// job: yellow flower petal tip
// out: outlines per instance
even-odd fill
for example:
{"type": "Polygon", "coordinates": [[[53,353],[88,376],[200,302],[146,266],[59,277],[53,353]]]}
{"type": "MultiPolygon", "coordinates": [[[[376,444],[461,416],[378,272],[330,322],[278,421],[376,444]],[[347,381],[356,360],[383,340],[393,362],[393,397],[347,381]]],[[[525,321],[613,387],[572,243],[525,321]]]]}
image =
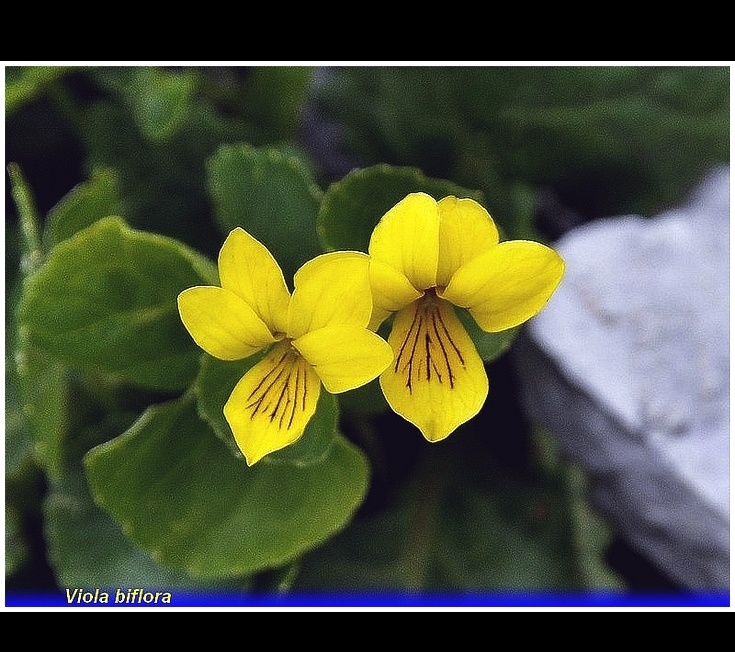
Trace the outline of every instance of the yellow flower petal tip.
{"type": "Polygon", "coordinates": [[[498,229],[489,213],[472,199],[449,196],[437,201],[424,193],[414,193],[406,197],[383,216],[373,232],[370,242],[370,279],[374,300],[372,326],[396,313],[389,339],[395,362],[380,375],[380,384],[387,401],[394,411],[418,427],[428,441],[440,441],[479,412],[488,394],[488,378],[474,344],[456,315],[454,306],[467,309],[481,328],[489,332],[502,331],[522,324],[540,311],[560,284],[564,270],[564,261],[553,249],[533,241],[500,242],[498,229]]]}
{"type": "Polygon", "coordinates": [[[302,436],[309,421],[315,413],[321,386],[320,379],[304,358],[285,341],[272,349],[266,357],[247,372],[237,384],[224,407],[224,415],[233,433],[236,442],[250,467],[267,455],[294,443],[302,436]]]}
{"type": "Polygon", "coordinates": [[[427,441],[436,442],[445,438],[459,426],[475,416],[480,410],[488,394],[488,378],[482,361],[472,341],[449,303],[427,294],[427,300],[415,302],[397,314],[388,341],[394,353],[394,362],[380,377],[380,384],[386,399],[393,410],[418,427],[427,441]]]}
{"type": "Polygon", "coordinates": [[[341,392],[356,388],[376,378],[391,363],[393,355],[389,345],[368,329],[373,311],[368,255],[358,252],[336,252],[319,256],[301,267],[295,274],[295,291],[289,293],[279,266],[265,246],[241,228],[236,228],[227,237],[218,257],[218,268],[221,286],[198,286],[182,291],[177,300],[181,320],[196,343],[209,354],[223,360],[238,360],[270,347],[263,359],[252,367],[237,383],[223,409],[234,438],[248,465],[253,465],[264,457],[297,441],[304,433],[315,412],[322,385],[330,392],[341,392]]]}

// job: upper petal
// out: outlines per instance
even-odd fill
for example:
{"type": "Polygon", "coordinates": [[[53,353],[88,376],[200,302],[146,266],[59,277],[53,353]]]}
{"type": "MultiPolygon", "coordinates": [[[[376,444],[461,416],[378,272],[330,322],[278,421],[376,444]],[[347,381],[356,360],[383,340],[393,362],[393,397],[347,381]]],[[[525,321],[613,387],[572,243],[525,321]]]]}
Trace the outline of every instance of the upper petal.
{"type": "Polygon", "coordinates": [[[394,362],[380,375],[380,384],[386,399],[393,410],[418,427],[427,440],[435,442],[445,438],[460,425],[479,413],[488,393],[488,379],[483,363],[473,343],[456,315],[452,306],[438,298],[426,296],[397,313],[388,341],[394,353],[394,362]]]}
{"type": "Polygon", "coordinates": [[[296,273],[294,277],[295,289],[288,309],[288,335],[293,338],[297,338],[306,333],[330,325],[348,325],[364,328],[369,322],[372,310],[372,298],[368,271],[369,259],[366,254],[358,252],[334,252],[318,256],[304,264],[296,273]]]}
{"type": "Polygon", "coordinates": [[[287,326],[287,314],[290,297],[281,269],[266,247],[241,228],[237,227],[230,232],[221,249],[218,259],[218,266],[221,285],[238,296],[249,305],[274,333],[285,333],[287,326]]]}
{"type": "Polygon", "coordinates": [[[382,338],[367,329],[348,326],[328,326],[308,333],[293,341],[293,345],[313,367],[327,390],[332,393],[338,393],[357,388],[373,380],[391,364],[393,357],[392,349],[382,338]]]}
{"type": "Polygon", "coordinates": [[[414,301],[422,295],[409,281],[405,275],[392,266],[378,259],[370,258],[369,273],[374,305],[377,310],[391,312],[399,310],[414,301]]]}
{"type": "Polygon", "coordinates": [[[178,297],[178,307],[182,322],[196,343],[209,354],[222,360],[236,360],[244,358],[252,354],[276,340],[266,325],[256,314],[251,307],[235,294],[223,288],[212,286],[198,286],[182,291],[178,297]]]}
{"type": "Polygon", "coordinates": [[[460,199],[449,195],[438,202],[440,216],[439,255],[437,275],[437,285],[443,287],[447,285],[455,271],[474,258],[498,244],[499,238],[497,227],[489,214],[480,204],[469,198],[460,199]]]}
{"type": "Polygon", "coordinates": [[[376,226],[371,236],[369,250],[371,258],[386,264],[404,276],[416,290],[420,292],[436,285],[437,266],[439,255],[439,211],[436,200],[424,193],[411,193],[387,212],[376,226]]]}
{"type": "Polygon", "coordinates": [[[564,261],[554,250],[537,242],[516,240],[500,243],[489,251],[471,260],[456,271],[446,289],[441,292],[441,296],[456,305],[468,308],[480,327],[489,332],[501,331],[521,324],[539,312],[549,299],[560,282],[564,271],[564,261]]]}
{"type": "Polygon", "coordinates": [[[224,407],[224,414],[232,430],[234,437],[248,464],[253,465],[263,457],[296,441],[303,435],[306,426],[316,410],[320,389],[320,381],[313,369],[287,342],[273,348],[266,357],[249,370],[237,384],[224,407]]]}

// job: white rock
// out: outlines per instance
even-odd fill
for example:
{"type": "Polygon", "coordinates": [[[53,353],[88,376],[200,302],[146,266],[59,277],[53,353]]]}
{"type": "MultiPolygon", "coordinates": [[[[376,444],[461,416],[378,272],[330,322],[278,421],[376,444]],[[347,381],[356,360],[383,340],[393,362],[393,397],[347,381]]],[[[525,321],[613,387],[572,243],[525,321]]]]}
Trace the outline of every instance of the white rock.
{"type": "Polygon", "coordinates": [[[590,468],[597,477],[596,495],[623,534],[680,583],[692,586],[726,586],[729,572],[729,167],[712,172],[683,206],[650,219],[628,216],[599,220],[570,231],[554,245],[567,262],[565,278],[546,308],[530,323],[527,332],[533,345],[544,351],[546,362],[527,348],[519,347],[519,366],[527,406],[533,417],[553,429],[567,454],[590,468]],[[537,368],[551,360],[553,373],[537,368]],[[567,401],[566,406],[554,400],[553,393],[567,401]]]}

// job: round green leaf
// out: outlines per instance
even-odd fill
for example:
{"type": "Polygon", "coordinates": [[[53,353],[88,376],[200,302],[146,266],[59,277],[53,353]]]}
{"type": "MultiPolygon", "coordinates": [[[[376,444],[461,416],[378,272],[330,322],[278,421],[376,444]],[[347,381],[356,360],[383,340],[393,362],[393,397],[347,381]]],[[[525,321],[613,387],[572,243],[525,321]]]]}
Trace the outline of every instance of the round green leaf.
{"type": "Polygon", "coordinates": [[[316,233],[316,220],[321,192],[297,157],[272,148],[257,149],[244,144],[222,146],[208,161],[207,168],[210,194],[214,202],[217,220],[225,234],[238,226],[243,228],[267,247],[281,266],[288,284],[300,265],[322,252],[316,233]]]}
{"type": "MultiPolygon", "coordinates": [[[[200,371],[195,384],[198,401],[199,414],[206,421],[240,461],[244,464],[244,458],[235,441],[230,428],[224,416],[223,408],[236,384],[249,369],[264,356],[260,353],[244,360],[231,362],[218,360],[206,354],[202,356],[200,371]]],[[[303,465],[312,463],[324,458],[337,435],[338,409],[337,398],[322,389],[319,399],[316,412],[308,424],[303,436],[296,443],[266,457],[262,462],[286,462],[303,465]]]]}
{"type": "MultiPolygon", "coordinates": [[[[119,587],[178,587],[209,586],[209,583],[197,582],[186,573],[164,567],[154,561],[149,554],[126,538],[119,525],[108,512],[95,504],[87,484],[81,457],[92,446],[108,440],[125,429],[131,422],[130,415],[111,413],[101,422],[71,432],[66,442],[66,466],[54,484],[43,503],[44,534],[47,544],[47,555],[60,587],[94,587],[104,589],[119,587]]],[[[246,578],[238,578],[232,588],[246,588],[246,578]]]]}
{"type": "Polygon", "coordinates": [[[87,476],[94,499],[114,516],[130,539],[148,551],[159,563],[201,578],[226,578],[278,567],[323,543],[346,525],[365,496],[368,480],[368,467],[364,456],[343,438],[337,438],[323,461],[302,467],[288,464],[258,464],[250,468],[234,457],[198,416],[194,401],[183,400],[152,407],[124,434],[91,450],[85,457],[87,476]]]}
{"type": "Polygon", "coordinates": [[[41,267],[25,281],[18,319],[20,332],[30,343],[40,347],[71,367],[101,371],[119,380],[150,389],[177,390],[189,386],[197,372],[200,353],[181,323],[176,303],[178,293],[189,286],[216,282],[216,273],[209,262],[177,241],[157,235],[131,230],[120,218],[110,217],[99,221],[56,246],[41,267]]]}
{"type": "Polygon", "coordinates": [[[449,195],[472,198],[483,204],[482,193],[463,188],[449,181],[426,177],[419,169],[381,164],[352,172],[329,187],[323,198],[318,217],[318,230],[323,246],[328,250],[354,250],[366,252],[373,229],[383,215],[408,194],[414,192],[425,192],[438,200],[449,195]]]}

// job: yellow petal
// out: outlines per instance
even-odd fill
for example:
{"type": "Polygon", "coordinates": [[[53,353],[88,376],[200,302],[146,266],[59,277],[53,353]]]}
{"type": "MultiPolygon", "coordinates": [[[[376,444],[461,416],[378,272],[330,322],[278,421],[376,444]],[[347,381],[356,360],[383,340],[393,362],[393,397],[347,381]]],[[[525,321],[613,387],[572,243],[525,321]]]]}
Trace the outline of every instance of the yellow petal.
{"type": "Polygon", "coordinates": [[[439,256],[437,275],[437,285],[442,287],[447,285],[455,271],[474,258],[498,244],[499,238],[497,227],[488,212],[478,203],[468,198],[458,199],[452,195],[439,201],[438,206],[440,215],[439,256]]]}
{"type": "Polygon", "coordinates": [[[485,331],[494,332],[505,330],[523,323],[541,310],[560,283],[564,270],[564,261],[554,250],[539,243],[519,240],[500,243],[488,252],[473,259],[456,271],[446,289],[440,295],[456,305],[468,308],[480,327],[485,331]]]}
{"type": "Polygon", "coordinates": [[[198,286],[182,291],[178,297],[178,307],[182,322],[196,343],[209,354],[223,360],[235,360],[246,358],[276,340],[268,328],[247,303],[228,290],[213,286],[198,286]]]}
{"type": "Polygon", "coordinates": [[[381,338],[370,330],[348,326],[329,326],[308,333],[293,341],[293,345],[313,367],[327,390],[332,393],[338,393],[357,388],[378,377],[392,362],[393,354],[390,346],[381,338]]]}
{"type": "Polygon", "coordinates": [[[440,441],[479,412],[488,394],[488,381],[486,371],[473,343],[461,324],[451,305],[430,294],[397,313],[388,341],[394,351],[394,361],[380,377],[380,384],[386,399],[393,410],[418,427],[426,439],[432,442],[440,441]]]}
{"type": "Polygon", "coordinates": [[[288,311],[288,336],[295,339],[310,331],[319,329],[328,325],[348,325],[364,328],[369,322],[372,310],[372,299],[368,273],[369,259],[366,254],[358,252],[335,252],[318,256],[305,264],[297,271],[294,277],[295,288],[288,311]]]}
{"type": "Polygon", "coordinates": [[[414,288],[405,275],[390,265],[377,259],[371,258],[369,268],[369,273],[374,305],[381,311],[389,313],[399,310],[419,298],[423,293],[414,288]]]}
{"type": "Polygon", "coordinates": [[[421,291],[435,286],[439,253],[439,211],[436,201],[426,193],[414,193],[407,196],[387,212],[376,226],[371,236],[369,250],[371,258],[392,267],[395,271],[403,275],[416,290],[421,291]]]}
{"type": "Polygon", "coordinates": [[[392,314],[391,312],[381,308],[374,304],[373,309],[370,320],[368,324],[367,328],[372,331],[377,331],[383,322],[392,314]]]}
{"type": "Polygon", "coordinates": [[[266,357],[247,372],[235,387],[224,407],[224,413],[239,447],[245,457],[247,464],[251,466],[263,457],[296,441],[301,437],[309,421],[315,412],[320,391],[320,382],[313,368],[285,342],[270,351],[266,357]]]}
{"type": "Polygon", "coordinates": [[[238,296],[249,305],[273,333],[285,333],[287,325],[287,313],[290,297],[281,269],[266,247],[241,228],[235,228],[228,236],[221,249],[218,260],[218,266],[221,285],[238,296]]]}

